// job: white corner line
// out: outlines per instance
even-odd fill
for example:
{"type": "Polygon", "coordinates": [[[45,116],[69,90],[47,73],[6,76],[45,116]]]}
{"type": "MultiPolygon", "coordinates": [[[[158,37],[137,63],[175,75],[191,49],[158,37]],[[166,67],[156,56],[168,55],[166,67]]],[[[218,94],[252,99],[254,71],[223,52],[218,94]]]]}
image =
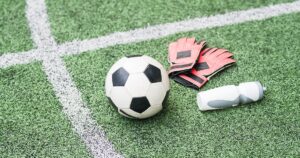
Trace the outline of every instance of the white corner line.
{"type": "Polygon", "coordinates": [[[48,21],[48,17],[47,12],[46,5],[44,0],[26,0],[26,17],[31,31],[31,35],[33,40],[37,47],[41,49],[42,48],[46,49],[50,47],[55,47],[56,43],[52,35],[51,36],[50,24],[48,21]]]}
{"type": "Polygon", "coordinates": [[[98,49],[121,44],[126,44],[135,42],[139,42],[147,40],[157,39],[178,33],[216,27],[229,25],[241,23],[251,21],[257,20],[261,20],[282,15],[296,12],[300,12],[300,1],[296,1],[291,3],[287,3],[264,7],[240,11],[235,11],[223,14],[213,15],[215,16],[201,17],[182,21],[151,26],[144,28],[135,29],[130,31],[124,32],[116,32],[109,35],[87,40],[67,42],[63,44],[58,46],[60,52],[59,56],[71,55],[76,54],[80,54],[84,52],[98,49]]]}
{"type": "Polygon", "coordinates": [[[37,48],[26,52],[4,55],[5,60],[1,60],[3,56],[0,59],[0,66],[4,67],[10,65],[30,63],[34,61],[42,61],[42,66],[47,78],[52,85],[53,89],[63,108],[63,112],[66,114],[75,130],[85,144],[91,154],[96,158],[109,157],[123,157],[115,151],[112,144],[107,140],[104,132],[92,118],[90,111],[82,99],[80,92],[76,87],[63,61],[59,55],[56,42],[51,33],[46,7],[45,0],[26,0],[26,15],[34,44],[36,44],[37,48]]]}
{"type": "Polygon", "coordinates": [[[86,106],[81,98],[81,94],[74,84],[68,71],[61,58],[56,57],[44,61],[42,65],[48,79],[53,86],[54,91],[60,102],[63,106],[63,111],[68,117],[74,127],[76,132],[77,132],[88,148],[93,156],[98,158],[103,157],[123,157],[117,153],[114,149],[112,144],[107,140],[103,131],[96,123],[92,118],[90,110],[86,106]]]}
{"type": "MultiPolygon", "coordinates": [[[[57,46],[58,47],[48,48],[57,51],[53,51],[56,55],[62,57],[68,55],[80,54],[89,51],[116,45],[121,44],[126,44],[148,40],[161,38],[170,35],[178,33],[216,27],[241,23],[251,21],[259,20],[263,20],[269,18],[291,13],[300,12],[300,1],[295,1],[295,2],[279,4],[276,5],[258,8],[240,11],[236,11],[223,14],[213,15],[215,16],[202,17],[176,22],[157,25],[144,28],[135,29],[130,31],[124,32],[118,32],[108,35],[97,38],[78,41],[67,42],[57,46]]],[[[38,53],[35,51],[27,51],[29,52],[4,54],[5,55],[0,56],[0,68],[5,68],[13,65],[20,64],[24,64],[29,63],[33,61],[40,61],[47,58],[51,58],[53,55],[53,53],[44,52],[38,53]]]]}
{"type": "Polygon", "coordinates": [[[28,64],[35,61],[41,61],[44,56],[40,53],[41,51],[37,49],[33,49],[25,52],[11,53],[4,54],[1,56],[0,57],[0,68],[6,68],[15,65],[24,64],[28,64]]]}

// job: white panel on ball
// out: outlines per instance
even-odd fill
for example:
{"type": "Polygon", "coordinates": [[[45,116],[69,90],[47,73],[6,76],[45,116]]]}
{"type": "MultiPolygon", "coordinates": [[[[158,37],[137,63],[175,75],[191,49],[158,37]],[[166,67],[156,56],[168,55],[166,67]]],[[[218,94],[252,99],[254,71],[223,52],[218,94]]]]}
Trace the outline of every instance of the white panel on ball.
{"type": "Polygon", "coordinates": [[[120,112],[122,110],[124,113],[121,112],[120,113],[124,116],[129,117],[140,118],[141,116],[142,115],[138,113],[133,111],[130,109],[126,109],[128,108],[125,109],[120,109],[120,112]],[[123,114],[125,113],[126,113],[127,114],[123,114]],[[130,116],[127,116],[128,115],[130,116]]]}
{"type": "Polygon", "coordinates": [[[162,110],[162,105],[158,105],[160,106],[152,106],[144,112],[141,114],[140,118],[142,119],[150,117],[156,114],[162,110]]]}
{"type": "Polygon", "coordinates": [[[112,79],[112,75],[107,75],[107,77],[105,81],[105,93],[107,97],[110,97],[111,90],[113,87],[112,79]]]}
{"type": "Polygon", "coordinates": [[[146,76],[142,73],[137,73],[139,74],[130,74],[125,85],[126,88],[133,97],[135,97],[146,96],[147,90],[149,87],[150,83],[146,76]]]}
{"type": "Polygon", "coordinates": [[[143,58],[143,60],[147,63],[149,63],[161,69],[165,69],[164,68],[162,65],[162,64],[159,63],[159,62],[148,56],[144,55],[143,58]]]}
{"type": "Polygon", "coordinates": [[[165,69],[161,69],[162,73],[161,71],[162,77],[162,83],[164,86],[167,92],[170,88],[170,86],[168,74],[165,69]]]}
{"type": "Polygon", "coordinates": [[[121,109],[122,108],[129,108],[130,106],[131,101],[132,97],[126,89],[125,87],[113,87],[110,94],[110,97],[112,101],[116,106],[117,104],[117,107],[121,109]]]}
{"type": "Polygon", "coordinates": [[[144,71],[146,68],[148,64],[147,62],[144,62],[142,57],[130,57],[132,58],[127,58],[126,62],[123,63],[124,66],[123,66],[128,73],[129,71],[129,74],[139,73],[144,71]]]}
{"type": "Polygon", "coordinates": [[[167,89],[166,91],[162,83],[163,82],[157,82],[159,83],[154,83],[150,85],[146,96],[151,105],[161,105],[165,97],[167,89]]]}

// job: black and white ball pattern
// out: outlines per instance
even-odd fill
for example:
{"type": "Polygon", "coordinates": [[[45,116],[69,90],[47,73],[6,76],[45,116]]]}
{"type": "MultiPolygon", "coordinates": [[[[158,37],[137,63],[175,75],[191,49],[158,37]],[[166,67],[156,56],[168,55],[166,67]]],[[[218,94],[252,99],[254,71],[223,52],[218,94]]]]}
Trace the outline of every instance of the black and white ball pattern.
{"type": "Polygon", "coordinates": [[[160,63],[154,59],[148,56],[144,55],[143,56],[139,56],[123,57],[112,66],[107,75],[106,80],[105,87],[106,95],[121,115],[128,117],[141,119],[150,117],[162,110],[164,101],[166,100],[170,88],[169,83],[169,79],[166,71],[160,63]]]}

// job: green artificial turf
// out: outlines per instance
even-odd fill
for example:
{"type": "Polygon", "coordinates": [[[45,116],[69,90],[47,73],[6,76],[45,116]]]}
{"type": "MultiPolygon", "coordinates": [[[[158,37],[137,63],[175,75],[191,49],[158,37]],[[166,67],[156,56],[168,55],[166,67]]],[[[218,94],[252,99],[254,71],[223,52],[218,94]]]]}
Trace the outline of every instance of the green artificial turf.
{"type": "Polygon", "coordinates": [[[228,0],[194,0],[190,1],[178,0],[174,1],[166,0],[142,0],[144,1],[136,0],[125,1],[113,0],[102,0],[104,1],[92,0],[87,1],[81,0],[71,0],[67,1],[61,0],[47,0],[48,10],[50,20],[53,33],[59,43],[76,39],[83,39],[96,37],[118,31],[124,31],[156,24],[171,22],[197,17],[223,13],[234,10],[241,10],[251,8],[292,1],[293,0],[256,0],[252,1],[228,0]]]}
{"type": "MultiPolygon", "coordinates": [[[[300,84],[299,62],[300,48],[300,14],[290,14],[262,21],[252,22],[173,35],[165,38],[133,44],[115,46],[76,56],[68,57],[65,60],[75,82],[92,112],[93,116],[106,132],[109,139],[120,152],[128,157],[263,157],[300,157],[300,108],[299,104],[300,84]],[[261,81],[267,88],[264,100],[254,103],[225,110],[206,112],[199,112],[196,102],[197,91],[180,86],[172,81],[168,107],[155,117],[141,121],[127,119],[119,115],[109,103],[105,96],[104,87],[104,82],[106,74],[112,64],[124,55],[141,54],[146,54],[155,58],[167,68],[167,47],[170,42],[185,36],[194,36],[198,39],[206,39],[210,47],[226,48],[233,52],[238,64],[213,77],[202,90],[249,81],[261,81]]],[[[77,36],[78,32],[72,35],[77,36]]]]}
{"type": "Polygon", "coordinates": [[[0,3],[0,55],[6,53],[10,52],[14,52],[25,51],[30,49],[33,47],[31,39],[30,32],[25,15],[25,1],[15,0],[1,0],[0,3]]]}
{"type": "MultiPolygon", "coordinates": [[[[281,16],[266,20],[172,35],[165,38],[132,44],[115,46],[75,56],[65,58],[66,64],[87,105],[91,110],[93,117],[105,131],[108,138],[113,143],[115,148],[126,157],[300,157],[300,108],[299,103],[300,69],[300,13],[281,16]],[[198,39],[205,38],[210,46],[226,48],[233,52],[238,65],[228,69],[212,78],[202,90],[249,81],[260,80],[267,88],[264,100],[254,103],[225,110],[206,112],[200,112],[196,104],[196,91],[181,86],[172,81],[172,87],[167,108],[155,117],[141,121],[128,119],[119,115],[107,101],[104,91],[104,82],[106,74],[112,64],[125,55],[146,54],[158,60],[167,68],[167,47],[170,42],[185,36],[194,36],[198,39]]],[[[0,70],[0,157],[90,157],[88,150],[78,136],[63,111],[61,106],[45,76],[40,63],[33,63],[26,65],[19,65],[0,70]]],[[[47,10],[49,14],[51,29],[56,39],[60,42],[97,37],[118,31],[124,31],[145,26],[177,21],[196,17],[213,15],[235,10],[240,10],[291,1],[293,0],[266,0],[244,1],[232,0],[173,1],[153,0],[139,1],[135,0],[127,1],[79,1],[47,0],[47,10]]],[[[25,1],[11,0],[7,1],[1,0],[0,5],[0,57],[3,53],[25,51],[31,49],[33,45],[25,14],[25,1]]]]}
{"type": "Polygon", "coordinates": [[[21,65],[5,69],[0,69],[0,157],[89,157],[85,147],[76,133],[72,130],[72,126],[66,116],[62,111],[62,107],[55,96],[49,83],[48,83],[44,73],[41,68],[41,65],[36,63],[25,66],[21,65]]]}

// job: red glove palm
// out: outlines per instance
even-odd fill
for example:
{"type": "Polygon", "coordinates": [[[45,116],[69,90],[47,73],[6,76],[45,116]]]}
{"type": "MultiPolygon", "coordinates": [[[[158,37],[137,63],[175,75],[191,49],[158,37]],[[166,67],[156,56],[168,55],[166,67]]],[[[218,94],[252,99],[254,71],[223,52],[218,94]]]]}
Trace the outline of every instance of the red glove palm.
{"type": "Polygon", "coordinates": [[[205,41],[201,41],[200,43],[196,43],[196,42],[195,38],[180,38],[182,39],[178,39],[176,42],[172,42],[169,46],[169,49],[168,60],[171,65],[169,70],[169,74],[171,77],[176,75],[190,70],[195,64],[197,59],[198,59],[200,51],[202,50],[206,43],[205,41]]]}
{"type": "Polygon", "coordinates": [[[201,52],[199,58],[197,62],[191,71],[187,73],[178,75],[173,77],[174,80],[179,83],[185,86],[191,87],[197,89],[203,86],[210,78],[211,77],[218,72],[230,66],[235,63],[235,60],[231,58],[233,54],[224,49],[212,48],[207,48],[202,51],[201,52]]]}

